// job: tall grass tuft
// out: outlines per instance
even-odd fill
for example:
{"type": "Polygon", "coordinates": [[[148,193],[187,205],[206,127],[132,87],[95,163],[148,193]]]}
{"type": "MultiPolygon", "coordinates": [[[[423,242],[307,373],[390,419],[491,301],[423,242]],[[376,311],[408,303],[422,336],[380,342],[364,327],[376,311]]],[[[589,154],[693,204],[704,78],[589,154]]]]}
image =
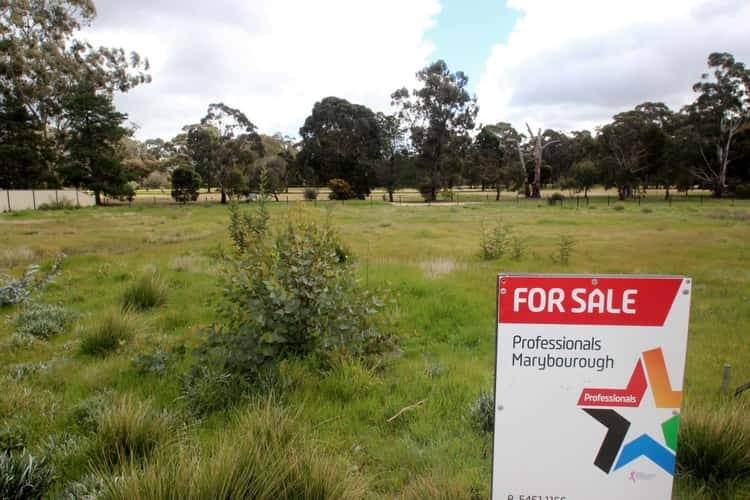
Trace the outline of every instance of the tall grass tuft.
{"type": "Polygon", "coordinates": [[[119,464],[137,464],[147,458],[159,444],[166,442],[173,427],[172,419],[168,414],[159,412],[154,409],[150,402],[140,400],[132,395],[124,395],[111,405],[102,409],[96,420],[96,433],[92,453],[94,461],[103,467],[110,469],[119,464]]]}
{"type": "Polygon", "coordinates": [[[750,498],[750,403],[737,402],[715,409],[705,409],[693,408],[681,417],[677,457],[677,472],[682,482],[691,485],[691,490],[703,492],[704,498],[724,499],[729,498],[750,498]]]}
{"type": "Polygon", "coordinates": [[[144,311],[166,303],[167,293],[167,287],[165,283],[156,272],[141,274],[132,284],[127,287],[122,297],[122,306],[123,310],[135,310],[144,311]]]}
{"type": "Polygon", "coordinates": [[[137,498],[145,500],[167,499],[241,498],[266,499],[358,499],[366,496],[366,486],[363,480],[351,473],[345,465],[321,452],[305,439],[295,418],[270,401],[258,408],[249,410],[235,419],[231,430],[201,452],[193,448],[187,447],[159,454],[143,468],[131,463],[125,464],[116,479],[107,479],[103,498],[114,500],[137,498]]]}
{"type": "Polygon", "coordinates": [[[102,317],[93,325],[84,330],[81,340],[80,350],[83,354],[93,356],[104,356],[118,349],[120,345],[125,343],[131,339],[137,328],[137,324],[135,319],[130,313],[113,310],[102,317]]]}

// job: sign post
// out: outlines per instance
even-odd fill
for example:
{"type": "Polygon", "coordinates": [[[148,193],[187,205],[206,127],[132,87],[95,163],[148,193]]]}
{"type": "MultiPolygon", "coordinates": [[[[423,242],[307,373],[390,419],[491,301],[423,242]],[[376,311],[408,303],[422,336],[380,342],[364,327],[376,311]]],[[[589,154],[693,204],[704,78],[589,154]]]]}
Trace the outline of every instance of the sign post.
{"type": "Polygon", "coordinates": [[[673,276],[498,275],[497,339],[492,500],[549,500],[642,499],[667,500],[671,498],[689,318],[691,279],[673,276]]]}

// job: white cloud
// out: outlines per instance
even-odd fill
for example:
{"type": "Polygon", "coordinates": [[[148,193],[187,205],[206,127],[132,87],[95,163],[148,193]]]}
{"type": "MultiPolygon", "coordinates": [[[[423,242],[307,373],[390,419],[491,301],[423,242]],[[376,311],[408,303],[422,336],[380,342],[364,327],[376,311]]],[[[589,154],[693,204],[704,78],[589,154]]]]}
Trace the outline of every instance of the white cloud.
{"type": "Polygon", "coordinates": [[[348,0],[320,0],[313,2],[302,0],[216,0],[210,3],[191,1],[97,0],[98,17],[83,35],[94,43],[137,51],[151,61],[153,81],[116,98],[117,104],[140,128],[137,134],[140,139],[157,136],[168,138],[178,133],[182,125],[197,122],[204,114],[209,103],[221,101],[240,109],[265,133],[277,132],[296,133],[315,102],[326,96],[334,95],[384,111],[389,110],[391,91],[413,81],[415,72],[427,63],[434,47],[423,37],[441,8],[437,0],[355,2],[348,0]]]}
{"type": "Polygon", "coordinates": [[[520,16],[506,43],[494,46],[477,85],[481,122],[509,121],[519,128],[527,121],[534,126],[567,130],[593,127],[607,122],[615,113],[629,109],[644,101],[664,101],[675,110],[693,99],[691,87],[707,69],[706,58],[711,51],[732,52],[740,60],[750,64],[750,38],[746,35],[750,22],[750,4],[743,0],[508,0],[508,6],[519,11],[520,16]]]}

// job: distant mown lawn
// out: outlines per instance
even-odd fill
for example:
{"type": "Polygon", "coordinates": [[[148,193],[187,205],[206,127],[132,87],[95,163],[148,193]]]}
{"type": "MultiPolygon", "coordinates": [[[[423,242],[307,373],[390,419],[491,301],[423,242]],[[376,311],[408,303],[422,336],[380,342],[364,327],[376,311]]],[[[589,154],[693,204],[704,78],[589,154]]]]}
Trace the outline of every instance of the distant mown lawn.
{"type": "MultiPolygon", "coordinates": [[[[730,404],[720,391],[723,364],[731,363],[733,386],[750,380],[750,202],[712,202],[650,203],[647,209],[631,202],[618,211],[608,207],[606,198],[595,198],[588,208],[567,202],[563,207],[532,203],[447,205],[427,207],[401,206],[375,202],[270,203],[272,225],[303,212],[335,226],[354,253],[361,278],[369,287],[386,290],[395,304],[388,309],[401,352],[374,369],[346,366],[325,375],[306,361],[285,363],[276,401],[293,415],[302,434],[323,453],[343,459],[372,497],[409,497],[415,491],[443,490],[446,484],[458,496],[485,498],[488,494],[491,466],[491,438],[472,429],[469,411],[481,390],[491,390],[494,356],[495,279],[498,272],[682,274],[694,279],[683,413],[704,412],[730,404]],[[501,220],[526,242],[522,259],[481,260],[478,253],[481,227],[501,220]],[[573,236],[575,244],[569,265],[555,264],[551,257],[562,234],[573,236]],[[389,422],[402,408],[425,401],[389,422]]],[[[213,300],[219,296],[219,256],[229,248],[227,207],[212,205],[116,207],[0,215],[0,274],[19,276],[30,263],[48,263],[64,253],[60,275],[36,297],[44,302],[62,304],[81,316],[63,333],[24,349],[10,346],[16,307],[0,308],[0,443],[9,448],[25,445],[31,452],[49,455],[58,474],[53,491],[61,495],[71,483],[91,475],[91,448],[96,442],[76,415],[99,396],[110,400],[129,395],[171,415],[172,437],[157,445],[209,447],[227,433],[235,415],[266,403],[251,398],[229,413],[216,413],[200,422],[188,416],[181,395],[183,376],[190,364],[190,350],[200,342],[199,331],[213,320],[213,300]],[[87,328],[120,305],[124,290],[144,273],[156,273],[168,284],[166,303],[147,310],[129,312],[138,327],[110,356],[87,356],[80,352],[80,339],[87,328]],[[143,370],[132,360],[145,353],[178,352],[183,344],[187,351],[163,372],[143,370]]]]}

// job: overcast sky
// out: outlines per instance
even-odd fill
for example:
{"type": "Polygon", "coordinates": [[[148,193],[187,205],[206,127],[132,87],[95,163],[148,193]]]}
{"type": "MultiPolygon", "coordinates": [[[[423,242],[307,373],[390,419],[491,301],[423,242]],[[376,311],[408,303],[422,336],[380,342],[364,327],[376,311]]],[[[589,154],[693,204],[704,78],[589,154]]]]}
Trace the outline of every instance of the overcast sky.
{"type": "Polygon", "coordinates": [[[400,86],[414,87],[414,72],[437,58],[444,58],[452,70],[466,70],[479,101],[481,122],[509,121],[519,128],[527,121],[533,126],[566,130],[594,127],[607,121],[612,115],[646,100],[663,101],[675,109],[692,100],[691,86],[706,69],[706,56],[713,51],[727,51],[750,65],[750,2],[743,0],[473,0],[216,0],[210,2],[191,0],[96,0],[98,16],[82,36],[98,45],[119,46],[150,58],[153,81],[116,98],[117,105],[138,127],[137,138],[172,138],[184,124],[199,122],[210,102],[223,102],[244,111],[262,133],[295,135],[316,101],[331,94],[389,113],[391,92],[400,86]]]}

